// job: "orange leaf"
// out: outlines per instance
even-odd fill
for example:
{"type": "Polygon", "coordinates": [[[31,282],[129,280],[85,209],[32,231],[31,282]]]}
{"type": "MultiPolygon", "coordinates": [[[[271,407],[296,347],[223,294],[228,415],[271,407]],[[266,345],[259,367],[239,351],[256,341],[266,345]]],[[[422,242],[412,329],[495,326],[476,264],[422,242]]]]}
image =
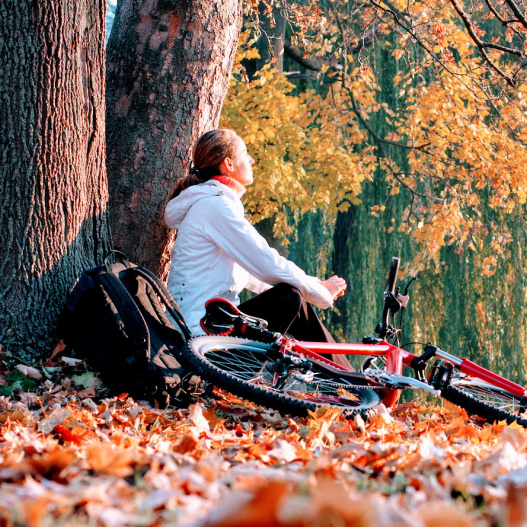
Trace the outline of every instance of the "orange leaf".
{"type": "Polygon", "coordinates": [[[133,453],[127,450],[117,449],[108,444],[92,444],[86,450],[88,462],[92,469],[100,473],[114,475],[121,477],[130,476],[133,472],[131,465],[133,461],[133,453]]]}
{"type": "Polygon", "coordinates": [[[444,527],[445,525],[449,525],[459,527],[473,527],[475,524],[471,517],[464,511],[460,508],[451,504],[443,502],[426,503],[421,512],[422,521],[426,527],[444,527]]]}
{"type": "Polygon", "coordinates": [[[236,515],[232,515],[232,510],[228,510],[226,515],[209,524],[209,527],[268,527],[281,525],[277,517],[279,506],[284,498],[292,491],[291,485],[286,482],[278,481],[268,481],[255,491],[254,496],[245,503],[241,503],[236,515]]]}
{"type": "Polygon", "coordinates": [[[53,366],[54,364],[54,359],[63,352],[66,346],[63,340],[60,340],[54,349],[51,355],[46,363],[46,366],[53,366]]]}
{"type": "Polygon", "coordinates": [[[195,450],[199,443],[199,440],[192,434],[186,434],[181,440],[174,448],[175,451],[179,453],[187,453],[195,450]]]}
{"type": "Polygon", "coordinates": [[[63,482],[63,479],[61,475],[62,470],[69,466],[76,457],[75,453],[70,450],[60,448],[40,456],[36,456],[29,460],[29,466],[38,474],[50,480],[61,482],[63,482]]]}
{"type": "Polygon", "coordinates": [[[81,441],[77,436],[72,433],[65,427],[59,424],[57,424],[53,429],[53,433],[58,435],[65,441],[73,442],[74,443],[80,446],[81,442],[81,441]]]}

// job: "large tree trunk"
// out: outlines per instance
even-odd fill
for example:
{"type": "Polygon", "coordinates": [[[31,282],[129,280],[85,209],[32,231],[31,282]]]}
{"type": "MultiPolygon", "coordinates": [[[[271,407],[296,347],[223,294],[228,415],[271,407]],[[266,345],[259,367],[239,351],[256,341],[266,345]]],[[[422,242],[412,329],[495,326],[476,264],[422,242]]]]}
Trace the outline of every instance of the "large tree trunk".
{"type": "Polygon", "coordinates": [[[202,133],[217,126],[221,108],[227,89],[241,25],[241,0],[217,1],[122,0],[118,6],[108,46],[107,130],[108,142],[107,157],[110,193],[110,216],[115,245],[132,259],[150,268],[161,276],[166,274],[171,239],[162,219],[163,210],[174,181],[188,172],[193,144],[202,133]]]}
{"type": "Polygon", "coordinates": [[[109,235],[105,213],[107,202],[107,186],[105,169],[104,78],[104,28],[105,0],[40,0],[36,2],[7,0],[0,3],[0,151],[0,343],[4,350],[9,347],[27,357],[39,354],[51,345],[56,317],[73,283],[83,269],[100,261],[109,245],[109,235]]]}

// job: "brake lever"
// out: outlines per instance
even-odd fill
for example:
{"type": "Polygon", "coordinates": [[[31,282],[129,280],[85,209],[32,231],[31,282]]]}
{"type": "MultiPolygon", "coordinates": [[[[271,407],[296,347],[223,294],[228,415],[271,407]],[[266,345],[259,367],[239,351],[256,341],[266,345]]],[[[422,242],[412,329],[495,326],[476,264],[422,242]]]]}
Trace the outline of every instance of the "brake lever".
{"type": "Polygon", "coordinates": [[[406,286],[403,294],[397,293],[396,297],[398,302],[400,303],[401,311],[405,309],[406,308],[409,301],[409,297],[408,292],[410,286],[413,281],[418,280],[414,277],[412,277],[406,286]]]}
{"type": "Polygon", "coordinates": [[[405,296],[409,295],[408,294],[408,291],[410,286],[412,282],[417,280],[417,278],[416,277],[412,277],[408,283],[405,288],[404,295],[405,296]]]}

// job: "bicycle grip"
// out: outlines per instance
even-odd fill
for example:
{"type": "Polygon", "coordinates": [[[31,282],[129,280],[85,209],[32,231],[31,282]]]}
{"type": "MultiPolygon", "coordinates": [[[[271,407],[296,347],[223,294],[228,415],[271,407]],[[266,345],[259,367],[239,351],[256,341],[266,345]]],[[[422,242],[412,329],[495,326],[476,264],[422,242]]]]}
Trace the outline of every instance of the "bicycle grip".
{"type": "Polygon", "coordinates": [[[397,278],[400,262],[400,258],[396,257],[392,257],[389,273],[388,279],[388,283],[386,291],[394,293],[397,280],[397,278]]]}

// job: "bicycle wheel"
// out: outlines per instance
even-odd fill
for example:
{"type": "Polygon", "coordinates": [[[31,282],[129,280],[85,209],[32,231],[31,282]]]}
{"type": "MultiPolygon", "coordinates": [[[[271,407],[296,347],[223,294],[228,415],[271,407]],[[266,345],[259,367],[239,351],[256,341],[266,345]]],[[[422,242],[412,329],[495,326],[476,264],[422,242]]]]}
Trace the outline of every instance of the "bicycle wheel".
{"type": "Polygon", "coordinates": [[[319,407],[341,407],[345,416],[350,418],[359,413],[366,417],[370,416],[381,402],[380,396],[364,378],[362,374],[356,374],[356,379],[350,378],[334,373],[315,360],[309,359],[311,369],[293,367],[281,385],[277,387],[273,382],[277,371],[281,366],[282,356],[273,345],[240,338],[213,336],[203,336],[189,340],[183,353],[181,359],[193,371],[206,380],[217,386],[256,403],[294,415],[305,416],[309,410],[315,410],[319,407]],[[364,387],[357,388],[356,383],[364,383],[364,387]]]}
{"type": "Polygon", "coordinates": [[[479,416],[490,422],[505,421],[510,424],[516,421],[519,424],[527,428],[527,399],[518,397],[507,391],[480,380],[468,377],[453,379],[450,385],[441,391],[441,396],[447,400],[463,408],[470,414],[474,414],[479,416]]]}

